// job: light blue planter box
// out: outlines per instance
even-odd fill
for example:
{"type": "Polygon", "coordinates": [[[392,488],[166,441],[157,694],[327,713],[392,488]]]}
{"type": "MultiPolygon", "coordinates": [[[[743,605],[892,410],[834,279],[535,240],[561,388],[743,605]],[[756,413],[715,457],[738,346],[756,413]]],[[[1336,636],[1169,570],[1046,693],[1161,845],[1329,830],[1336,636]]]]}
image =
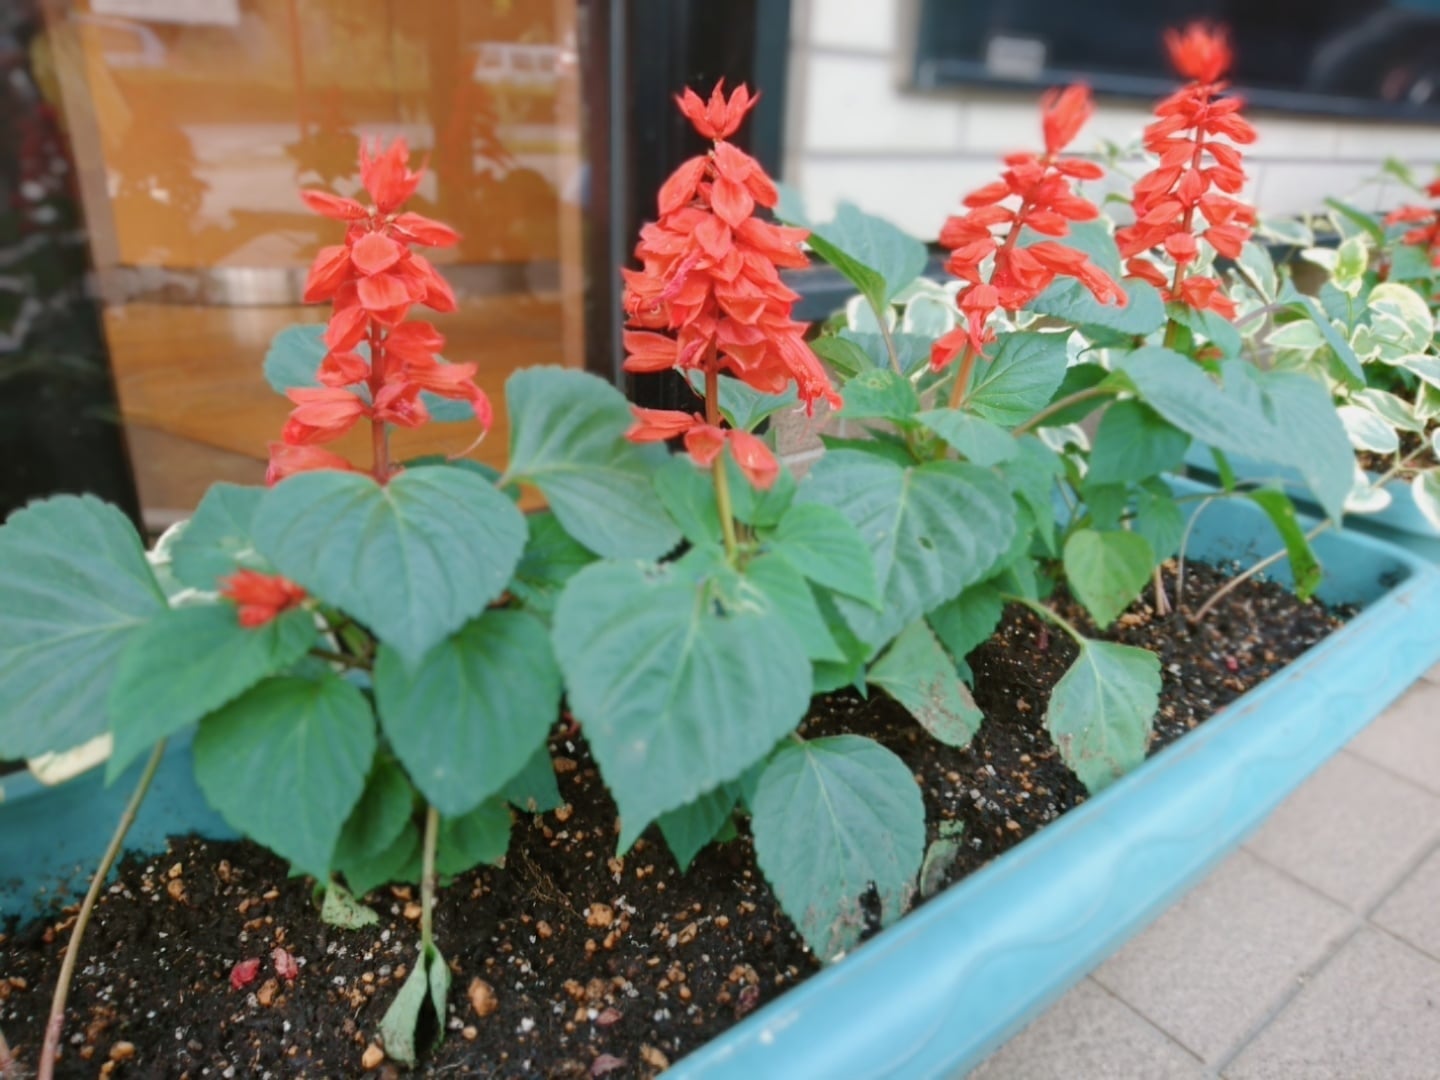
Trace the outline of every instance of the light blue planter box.
{"type": "MultiPolygon", "coordinates": [[[[1127,776],[824,971],[678,1063],[668,1075],[681,1080],[754,1080],[771,1077],[905,1078],[955,1078],[976,1065],[1172,903],[1245,838],[1294,789],[1440,657],[1440,571],[1407,552],[1364,536],[1324,534],[1314,544],[1327,569],[1324,599],[1365,605],[1359,616],[1297,661],[1127,776]]],[[[1257,508],[1235,500],[1212,504],[1197,521],[1191,552],[1210,558],[1254,560],[1281,546],[1257,508]]]]}
{"type": "MultiPolygon", "coordinates": [[[[103,765],[72,780],[50,788],[40,783],[27,771],[0,776],[0,922],[13,915],[25,919],[82,896],[142,772],[143,763],[137,763],[111,786],[105,786],[103,765]]],[[[127,838],[126,849],[150,853],[164,850],[167,837],[195,833],[214,839],[233,838],[236,833],[208,806],[194,781],[189,739],[173,739],[127,838]]]]}
{"type": "MultiPolygon", "coordinates": [[[[855,1079],[954,1077],[974,1066],[1167,907],[1258,825],[1279,802],[1440,658],[1440,570],[1402,549],[1349,532],[1323,535],[1314,544],[1328,571],[1322,597],[1364,606],[1358,617],[1279,674],[1100,794],[935,899],[829,968],[678,1063],[666,1076],[728,1080],[824,1077],[855,1079]]],[[[0,780],[0,914],[31,914],[36,904],[83,886],[133,785],[133,773],[107,790],[97,771],[61,787],[43,790],[28,777],[0,780]]],[[[188,744],[173,746],[130,841],[132,849],[159,851],[168,835],[194,832],[216,838],[234,835],[206,806],[193,782],[188,744]]],[[[1252,560],[1280,546],[1263,515],[1249,503],[1223,501],[1208,508],[1194,529],[1191,552],[1207,558],[1252,560]]],[[[1183,479],[1175,485],[1187,493],[1205,490],[1183,479]]]]}
{"type": "MultiPolygon", "coordinates": [[[[1405,538],[1413,537],[1429,542],[1412,549],[1436,562],[1438,557],[1430,552],[1440,552],[1440,532],[1417,507],[1408,481],[1392,481],[1384,487],[1391,496],[1391,505],[1375,513],[1345,515],[1345,529],[1357,527],[1383,538],[1392,538],[1406,546],[1405,538]]],[[[1297,470],[1228,454],[1226,458],[1238,480],[1277,482],[1297,504],[1313,511],[1317,510],[1317,503],[1297,470]]],[[[1213,458],[1207,449],[1192,446],[1185,459],[1187,472],[1209,483],[1218,480],[1213,458]]],[[[1367,473],[1373,482],[1379,474],[1367,473]]]]}

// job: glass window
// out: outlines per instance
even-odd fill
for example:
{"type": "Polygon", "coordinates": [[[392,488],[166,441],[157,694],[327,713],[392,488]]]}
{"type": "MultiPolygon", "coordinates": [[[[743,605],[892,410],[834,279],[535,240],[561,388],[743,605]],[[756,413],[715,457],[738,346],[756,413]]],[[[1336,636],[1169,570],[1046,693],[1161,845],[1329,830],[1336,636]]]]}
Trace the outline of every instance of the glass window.
{"type": "MultiPolygon", "coordinates": [[[[116,389],[144,515],[152,526],[186,515],[214,479],[259,483],[270,441],[277,439],[289,405],[266,386],[261,365],[268,342],[283,326],[325,320],[327,309],[298,302],[305,272],[320,246],[339,242],[338,224],[308,212],[296,193],[305,185],[353,195],[360,190],[355,160],[360,137],[405,138],[430,170],[410,208],[454,225],[463,236],[460,246],[433,254],[460,299],[459,311],[434,320],[447,339],[446,359],[478,363],[480,384],[497,403],[509,372],[533,363],[582,366],[580,215],[582,184],[576,0],[427,0],[68,0],[53,6],[47,26],[67,124],[75,146],[116,389]]],[[[460,449],[474,436],[448,424],[396,433],[401,457],[460,449]]],[[[496,426],[474,456],[499,465],[507,439],[502,409],[496,426]]],[[[334,448],[361,459],[363,436],[334,448]]]]}

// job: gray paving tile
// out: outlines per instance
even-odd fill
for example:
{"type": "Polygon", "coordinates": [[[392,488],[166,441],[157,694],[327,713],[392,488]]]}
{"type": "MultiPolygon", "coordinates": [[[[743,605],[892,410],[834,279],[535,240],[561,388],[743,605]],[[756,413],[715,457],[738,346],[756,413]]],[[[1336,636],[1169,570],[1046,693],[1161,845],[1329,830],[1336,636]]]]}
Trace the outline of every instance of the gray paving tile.
{"type": "Polygon", "coordinates": [[[1437,664],[1424,674],[1422,678],[1432,683],[1440,683],[1440,664],[1437,664]]]}
{"type": "Polygon", "coordinates": [[[1235,854],[1148,929],[1098,969],[1092,977],[1209,1064],[1217,1063],[1292,989],[1299,974],[1326,954],[1353,926],[1351,913],[1243,850],[1235,854]]]}
{"type": "Polygon", "coordinates": [[[1440,831],[1440,799],[1362,759],[1343,751],[1334,757],[1278,808],[1246,846],[1249,850],[1343,904],[1360,911],[1379,898],[1440,831]]]}
{"type": "Polygon", "coordinates": [[[1166,1036],[1090,980],[1085,980],[970,1074],[970,1080],[1136,1080],[1199,1080],[1206,1074],[1201,1064],[1166,1036]]]}
{"type": "Polygon", "coordinates": [[[1440,850],[1431,853],[1372,915],[1370,920],[1436,959],[1440,959],[1440,896],[1440,850]]]}
{"type": "Polygon", "coordinates": [[[1221,1074],[1227,1080],[1381,1080],[1434,1080],[1440,1073],[1440,963],[1374,930],[1366,929],[1351,940],[1221,1074]]]}
{"type": "Polygon", "coordinates": [[[1432,791],[1440,793],[1440,684],[1421,679],[1403,696],[1351,741],[1350,750],[1407,778],[1432,791]]]}

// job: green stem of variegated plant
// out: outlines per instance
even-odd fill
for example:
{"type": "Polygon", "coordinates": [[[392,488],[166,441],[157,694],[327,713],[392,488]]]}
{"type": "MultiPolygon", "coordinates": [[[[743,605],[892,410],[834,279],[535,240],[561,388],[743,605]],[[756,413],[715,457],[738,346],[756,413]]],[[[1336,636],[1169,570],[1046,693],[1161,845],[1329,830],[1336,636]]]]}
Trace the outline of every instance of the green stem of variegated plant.
{"type": "Polygon", "coordinates": [[[166,741],[162,739],[155,747],[120,818],[110,841],[92,878],[69,939],[56,986],[46,1027],[37,1076],[39,1080],[53,1080],[63,1030],[66,1004],[83,938],[105,880],[121,850],[123,843],[157,771],[166,749],[166,741]]]}
{"type": "MultiPolygon", "coordinates": [[[[723,447],[717,455],[711,465],[718,514],[720,519],[727,557],[733,561],[738,551],[738,545],[723,447]]],[[[705,365],[705,414],[707,424],[719,428],[722,420],[719,409],[719,395],[718,372],[713,349],[705,365]]]]}
{"type": "Polygon", "coordinates": [[[421,937],[422,955],[427,956],[433,947],[433,913],[437,883],[436,862],[440,816],[438,811],[431,805],[427,810],[424,830],[421,887],[421,937]]]}

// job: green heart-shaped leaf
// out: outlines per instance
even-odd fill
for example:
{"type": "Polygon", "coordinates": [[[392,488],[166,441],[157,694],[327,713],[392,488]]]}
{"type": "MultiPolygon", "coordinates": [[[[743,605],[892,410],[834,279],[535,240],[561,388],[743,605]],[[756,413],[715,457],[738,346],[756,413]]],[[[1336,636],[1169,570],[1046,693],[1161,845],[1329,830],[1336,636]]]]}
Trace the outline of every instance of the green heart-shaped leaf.
{"type": "Polygon", "coordinates": [[[409,666],[386,645],[380,648],[374,672],[375,697],[382,725],[394,751],[425,798],[445,816],[463,815],[502,790],[542,745],[560,712],[561,684],[546,628],[532,614],[497,609],[483,614],[409,666]]]}
{"type": "Polygon", "coordinates": [[[464,468],[422,467],[404,471],[383,486],[364,475],[334,471],[310,472],[291,477],[267,492],[253,522],[257,547],[279,571],[324,600],[360,620],[411,663],[480,612],[503,591],[520,558],[526,539],[526,522],[517,507],[484,478],[464,468]]]}
{"type": "Polygon", "coordinates": [[[135,529],[120,511],[89,496],[62,496],[38,502],[14,514],[0,531],[0,726],[0,759],[17,760],[75,747],[107,730],[107,700],[122,653],[140,627],[167,610],[165,597],[149,567],[135,529]]]}
{"type": "Polygon", "coordinates": [[[194,743],[195,776],[208,801],[234,827],[320,879],[327,875],[342,827],[362,794],[376,746],[373,714],[363,694],[346,681],[328,673],[318,680],[287,677],[268,679],[202,722],[194,743]]]}
{"type": "Polygon", "coordinates": [[[242,628],[232,603],[181,607],[161,613],[136,633],[123,653],[109,700],[114,747],[106,769],[109,780],[117,778],[132,761],[156,742],[175,733],[237,697],[264,678],[284,670],[304,656],[317,636],[313,613],[305,610],[290,610],[260,628],[242,628]]]}
{"type": "Polygon", "coordinates": [[[752,825],[757,862],[816,957],[828,962],[858,943],[867,922],[863,900],[872,887],[878,900],[881,925],[896,921],[909,904],[925,850],[924,805],[910,769],[892,752],[869,739],[848,735],[783,745],[773,755],[760,775],[752,805],[752,825]]]}
{"type": "Polygon", "coordinates": [[[553,638],[571,708],[583,726],[592,752],[622,814],[621,850],[625,850],[652,820],[737,777],[802,720],[810,697],[810,664],[789,623],[775,612],[739,604],[727,606],[705,579],[698,580],[677,567],[608,561],[590,566],[570,581],[557,607],[553,638]]]}

